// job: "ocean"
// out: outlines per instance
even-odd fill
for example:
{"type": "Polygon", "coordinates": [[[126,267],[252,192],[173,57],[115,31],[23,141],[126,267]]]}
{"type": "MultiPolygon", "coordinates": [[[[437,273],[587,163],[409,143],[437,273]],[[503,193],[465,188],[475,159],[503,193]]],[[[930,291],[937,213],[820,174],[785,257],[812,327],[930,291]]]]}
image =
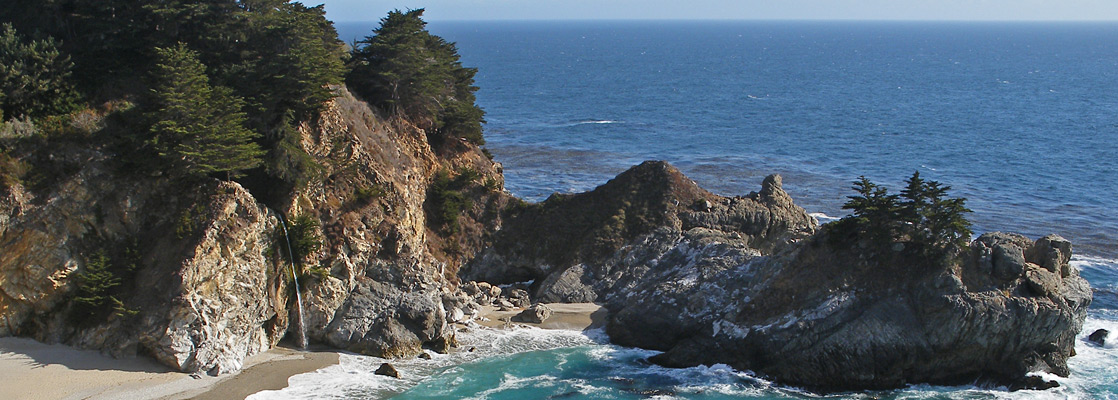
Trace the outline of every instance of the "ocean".
{"type": "MultiPolygon", "coordinates": [[[[1008,392],[1003,388],[913,386],[906,389],[817,396],[722,366],[667,370],[643,362],[652,352],[610,345],[602,332],[575,333],[523,329],[506,332],[474,331],[461,339],[480,351],[396,363],[406,379],[394,380],[371,374],[382,360],[346,354],[339,365],[292,378],[289,389],[257,394],[252,399],[463,398],[492,399],[553,398],[795,399],[800,398],[917,399],[1118,399],[1118,349],[1089,345],[1084,337],[1098,328],[1118,331],[1118,79],[1118,23],[751,22],[431,22],[429,30],[457,43],[464,65],[477,68],[478,102],[487,111],[485,131],[488,148],[504,166],[508,191],[536,202],[554,193],[587,191],[645,159],[668,160],[705,188],[722,195],[743,195],[759,189],[763,176],[779,172],[791,197],[822,221],[840,216],[853,179],[863,175],[896,191],[914,171],[952,187],[950,195],[966,197],[976,232],[1011,231],[1037,237],[1056,232],[1076,244],[1074,261],[1096,292],[1068,378],[1055,378],[1063,386],[1046,392],[1008,392]]],[[[339,35],[347,42],[369,33],[375,22],[338,24],[339,35]]]]}

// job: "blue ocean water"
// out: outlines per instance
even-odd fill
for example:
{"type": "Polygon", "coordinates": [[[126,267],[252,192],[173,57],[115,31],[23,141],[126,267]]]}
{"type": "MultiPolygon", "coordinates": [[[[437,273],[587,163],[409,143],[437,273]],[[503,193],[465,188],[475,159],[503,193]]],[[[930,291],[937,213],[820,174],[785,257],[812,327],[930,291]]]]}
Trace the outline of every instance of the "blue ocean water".
{"type": "MultiPolygon", "coordinates": [[[[764,175],[778,172],[797,203],[822,216],[840,216],[852,180],[861,175],[896,189],[913,171],[953,187],[952,194],[967,197],[977,232],[1005,229],[1036,237],[1055,232],[1075,242],[1075,261],[1096,292],[1083,337],[1100,327],[1118,331],[1118,102],[1118,24],[807,22],[456,22],[430,23],[429,30],[457,43],[465,65],[478,68],[478,102],[487,110],[486,140],[497,161],[504,163],[508,191],[538,201],[553,192],[587,191],[646,158],[668,160],[709,190],[728,196],[757,190],[764,175]]],[[[293,378],[288,390],[257,394],[254,398],[681,398],[742,398],[779,399],[819,397],[719,366],[667,371],[641,361],[651,353],[609,345],[600,334],[519,330],[508,332],[480,331],[465,335],[480,351],[399,363],[407,379],[394,381],[371,374],[381,360],[346,354],[340,365],[293,378]]],[[[1009,393],[997,388],[917,386],[898,391],[839,394],[827,398],[944,399],[1037,398],[1118,399],[1118,350],[1079,343],[1070,376],[1054,391],[1009,393]]],[[[374,23],[337,25],[346,42],[369,32],[374,23]]]]}

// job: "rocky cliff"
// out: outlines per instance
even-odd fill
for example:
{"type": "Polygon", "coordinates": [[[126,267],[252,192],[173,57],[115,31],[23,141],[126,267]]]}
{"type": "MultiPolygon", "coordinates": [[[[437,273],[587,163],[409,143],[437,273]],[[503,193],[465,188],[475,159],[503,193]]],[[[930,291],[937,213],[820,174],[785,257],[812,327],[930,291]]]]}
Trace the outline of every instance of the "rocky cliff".
{"type": "Polygon", "coordinates": [[[1072,244],[1054,235],[1036,241],[1010,234],[984,234],[960,254],[932,261],[900,245],[869,258],[867,246],[835,247],[815,221],[784,192],[780,176],[766,177],[757,193],[727,198],[705,191],[666,162],[644,162],[589,193],[556,195],[539,204],[527,204],[502,192],[501,168],[475,146],[454,142],[432,147],[425,132],[402,119],[384,119],[341,88],[317,120],[300,126],[301,145],[320,167],[318,178],[298,190],[276,190],[214,179],[185,182],[147,171],[123,171],[109,148],[70,144],[39,149],[41,158],[57,165],[48,184],[5,185],[0,203],[0,333],[99,349],[118,356],[149,355],[179,370],[219,373],[238,369],[244,357],[273,346],[295,331],[294,278],[300,283],[305,311],[303,324],[311,341],[376,356],[404,357],[427,348],[445,353],[457,344],[448,322],[468,320],[480,303],[520,308],[529,304],[529,292],[491,285],[517,283],[543,302],[601,302],[613,313],[606,330],[615,343],[664,351],[653,361],[670,366],[722,363],[764,374],[782,382],[824,390],[896,387],[908,383],[1015,382],[1030,370],[1063,374],[1091,298],[1090,289],[1069,262],[1072,244]],[[323,244],[292,272],[280,236],[281,216],[310,216],[323,244]]]}
{"type": "Polygon", "coordinates": [[[980,237],[962,254],[934,261],[899,244],[884,256],[868,258],[869,247],[834,248],[813,220],[783,191],[779,175],[766,178],[760,191],[745,197],[725,198],[706,193],[667,164],[648,161],[589,193],[553,197],[508,222],[490,247],[462,271],[467,277],[498,282],[533,280],[533,292],[542,301],[600,301],[613,313],[606,332],[615,343],[664,351],[652,361],[673,367],[720,363],[760,373],[782,382],[822,390],[890,388],[918,382],[954,384],[982,381],[1004,384],[1019,383],[1029,371],[1045,371],[1063,375],[1092,296],[1088,285],[1069,264],[1071,244],[1055,235],[1032,241],[1018,235],[990,234],[980,237]]]}
{"type": "MultiPolygon", "coordinates": [[[[295,310],[291,268],[279,239],[280,215],[239,184],[215,180],[185,181],[167,178],[158,173],[122,170],[110,148],[71,145],[36,149],[47,159],[64,164],[45,186],[5,185],[0,205],[0,335],[32,336],[42,341],[99,349],[117,356],[149,355],[176,369],[217,374],[238,369],[246,356],[273,346],[292,330],[295,310]],[[105,264],[112,274],[100,305],[91,308],[79,300],[88,296],[80,282],[105,264]]],[[[317,121],[301,126],[302,146],[321,167],[319,179],[280,198],[273,208],[286,215],[309,215],[319,223],[323,245],[298,272],[305,301],[307,332],[312,340],[373,355],[402,356],[417,353],[423,345],[444,351],[455,343],[445,317],[444,297],[451,297],[459,266],[484,244],[497,228],[510,197],[501,192],[501,169],[474,146],[454,142],[437,149],[430,147],[424,132],[403,120],[382,118],[342,88],[317,121]],[[439,170],[456,179],[455,193],[467,200],[453,230],[429,220],[432,210],[427,191],[439,170]],[[314,266],[326,273],[307,273],[314,266]]]]}
{"type": "Polygon", "coordinates": [[[286,283],[276,265],[266,260],[276,218],[239,185],[215,181],[204,182],[198,190],[184,191],[162,178],[141,178],[113,172],[104,153],[93,150],[59,149],[84,166],[38,197],[21,186],[11,187],[2,207],[7,217],[0,234],[0,313],[4,320],[0,334],[31,336],[46,342],[63,342],[85,348],[98,348],[117,356],[148,354],[173,367],[186,371],[222,372],[239,369],[244,357],[275,345],[286,327],[286,320],[275,316],[286,309],[286,283]],[[128,269],[131,273],[119,281],[118,300],[133,313],[78,309],[76,282],[97,254],[105,256],[114,269],[128,269]]]}

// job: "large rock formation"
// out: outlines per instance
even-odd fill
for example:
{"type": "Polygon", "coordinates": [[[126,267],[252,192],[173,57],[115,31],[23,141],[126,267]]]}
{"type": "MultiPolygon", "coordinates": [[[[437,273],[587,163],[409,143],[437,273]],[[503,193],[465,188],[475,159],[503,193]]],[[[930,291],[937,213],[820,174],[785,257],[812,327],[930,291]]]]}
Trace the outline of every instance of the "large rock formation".
{"type": "Polygon", "coordinates": [[[511,197],[499,191],[502,180],[499,167],[474,146],[451,142],[438,149],[429,146],[425,132],[400,119],[384,120],[341,87],[318,120],[301,126],[302,146],[321,166],[322,178],[293,193],[253,186],[256,197],[239,184],[214,180],[182,181],[146,171],[125,171],[108,149],[75,145],[38,149],[56,174],[48,186],[31,189],[21,184],[2,187],[0,199],[0,336],[17,335],[101,350],[119,356],[149,355],[178,370],[216,373],[237,370],[246,356],[273,346],[292,329],[295,310],[290,264],[277,237],[280,216],[262,204],[266,198],[286,215],[309,215],[321,222],[322,249],[308,258],[307,267],[322,267],[326,275],[300,275],[305,303],[304,325],[311,340],[383,357],[413,355],[424,345],[441,351],[455,343],[447,324],[443,298],[453,292],[458,266],[487,242],[489,234],[497,229],[511,197]],[[429,222],[428,186],[440,169],[477,177],[456,189],[471,200],[453,232],[429,222]],[[122,307],[77,310],[78,282],[96,254],[106,256],[120,284],[112,290],[122,307]]]}
{"type": "Polygon", "coordinates": [[[734,263],[728,257],[739,256],[722,248],[724,243],[741,248],[747,258],[760,251],[769,251],[793,239],[806,236],[814,232],[816,222],[783,191],[779,175],[766,178],[761,192],[744,197],[724,198],[705,191],[675,168],[664,162],[648,161],[631,169],[591,192],[573,195],[553,195],[545,202],[528,208],[515,218],[509,220],[495,238],[495,244],[480,253],[462,272],[465,277],[473,280],[503,283],[534,280],[534,293],[541,302],[609,302],[619,295],[628,296],[634,288],[656,280],[660,264],[697,263],[734,263]]]}
{"type": "Polygon", "coordinates": [[[1092,297],[1088,285],[1069,264],[1071,244],[1055,235],[1032,241],[1018,235],[990,234],[982,236],[963,254],[934,261],[900,244],[876,256],[872,247],[854,243],[851,248],[835,248],[811,218],[783,192],[779,176],[766,177],[760,192],[738,198],[723,198],[704,192],[668,165],[650,162],[637,166],[591,193],[554,197],[507,223],[492,248],[485,250],[464,272],[467,277],[492,281],[534,280],[535,293],[542,301],[600,301],[614,313],[606,330],[615,343],[665,351],[653,360],[668,367],[721,363],[767,375],[781,382],[822,390],[890,388],[916,382],[957,384],[985,380],[998,383],[1015,383],[1030,371],[1043,370],[1066,376],[1066,363],[1092,297]]]}
{"type": "Polygon", "coordinates": [[[1066,361],[1091,299],[1088,286],[1069,263],[1072,244],[1054,235],[1035,241],[1009,234],[985,234],[955,259],[928,260],[902,245],[880,255],[861,245],[835,249],[815,221],[784,192],[780,176],[766,177],[759,192],[729,199],[706,192],[665,162],[645,162],[589,193],[553,196],[541,204],[526,204],[501,192],[501,169],[474,146],[452,141],[432,149],[425,132],[400,119],[385,120],[343,89],[315,122],[301,125],[302,146],[321,167],[322,177],[293,192],[248,186],[214,180],[187,182],[146,172],[123,171],[106,149],[71,145],[39,150],[54,164],[50,185],[3,187],[0,206],[0,335],[21,335],[122,355],[148,354],[179,370],[218,373],[238,369],[246,356],[274,345],[291,331],[295,311],[290,266],[277,239],[278,214],[262,205],[267,202],[286,215],[309,215],[321,222],[322,248],[308,257],[301,276],[305,328],[311,340],[376,356],[404,357],[429,349],[445,352],[456,343],[447,321],[466,321],[482,304],[527,305],[530,296],[542,302],[603,302],[614,313],[607,330],[616,343],[665,351],[654,361],[673,366],[722,363],[762,373],[784,382],[822,389],[879,388],[918,382],[1014,381],[1033,369],[1067,374],[1066,361]],[[92,311],[77,302],[81,277],[99,263],[108,264],[120,280],[112,301],[92,311]],[[486,283],[470,283],[457,290],[459,277],[499,284],[522,282],[506,291],[486,283]]]}
{"type": "Polygon", "coordinates": [[[118,356],[148,354],[179,370],[217,373],[239,369],[244,357],[273,346],[280,338],[287,322],[275,316],[285,310],[287,284],[266,256],[276,218],[239,185],[214,181],[202,182],[192,190],[183,190],[164,178],[140,178],[115,174],[103,152],[68,149],[68,155],[83,166],[37,197],[20,185],[9,189],[9,195],[0,208],[10,210],[0,232],[0,315],[4,320],[0,335],[26,335],[47,342],[63,342],[85,348],[97,348],[118,356]],[[121,279],[120,302],[136,315],[95,310],[93,315],[75,309],[76,280],[96,254],[106,256],[114,268],[128,268],[132,273],[121,279]]]}
{"type": "Polygon", "coordinates": [[[325,279],[310,279],[305,282],[305,319],[310,339],[345,349],[377,356],[400,357],[418,354],[423,346],[441,348],[453,343],[453,335],[446,322],[447,311],[441,298],[454,290],[459,266],[488,241],[488,236],[500,226],[502,210],[512,197],[498,190],[503,180],[499,165],[486,158],[478,148],[461,143],[450,143],[451,149],[433,149],[424,131],[403,120],[382,118],[342,88],[340,96],[331,101],[316,124],[303,125],[303,147],[322,166],[324,179],[315,181],[285,200],[280,208],[292,215],[309,214],[321,221],[324,244],[319,252],[313,255],[310,264],[323,266],[331,275],[325,279]],[[453,174],[476,173],[478,177],[463,188],[463,196],[474,200],[457,220],[458,231],[451,232],[430,220],[431,205],[428,189],[439,170],[453,174]],[[487,179],[495,186],[484,187],[487,179]]]}

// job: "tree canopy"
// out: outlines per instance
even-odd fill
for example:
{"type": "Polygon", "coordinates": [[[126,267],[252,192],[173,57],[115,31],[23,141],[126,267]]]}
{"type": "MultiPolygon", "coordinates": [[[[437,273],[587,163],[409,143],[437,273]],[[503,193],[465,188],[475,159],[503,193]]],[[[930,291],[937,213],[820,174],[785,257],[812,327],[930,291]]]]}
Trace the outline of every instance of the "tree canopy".
{"type": "Polygon", "coordinates": [[[195,53],[181,43],[174,47],[165,49],[157,48],[158,63],[152,78],[154,82],[151,97],[151,111],[147,114],[153,122],[151,126],[151,142],[160,155],[174,171],[192,175],[204,175],[217,172],[234,173],[259,166],[263,152],[253,140],[257,135],[245,126],[246,118],[243,109],[244,101],[233,95],[230,89],[220,86],[211,86],[203,65],[197,58],[195,53]]]}
{"type": "Polygon", "coordinates": [[[428,131],[434,143],[449,139],[462,139],[475,144],[484,144],[481,127],[485,112],[475,104],[474,76],[478,70],[461,66],[456,45],[428,32],[422,18],[423,8],[403,12],[398,10],[389,13],[371,35],[357,42],[352,52],[352,69],[346,79],[348,86],[374,105],[391,114],[406,117],[428,131]]]}
{"type": "MultiPolygon", "coordinates": [[[[287,0],[172,0],[158,1],[136,0],[40,0],[0,2],[0,22],[8,22],[21,32],[44,43],[61,43],[57,48],[74,61],[73,73],[66,82],[53,82],[46,87],[64,88],[72,84],[91,96],[87,100],[102,102],[125,96],[145,96],[149,88],[137,83],[133,77],[160,73],[156,62],[162,58],[157,49],[172,49],[183,43],[205,67],[204,72],[216,92],[229,92],[245,114],[245,126],[259,134],[253,138],[267,153],[268,168],[255,171],[292,182],[307,179],[307,155],[300,148],[286,145],[298,141],[288,137],[300,123],[311,121],[334,94],[334,88],[344,81],[346,51],[322,6],[310,7],[287,0]]],[[[134,127],[137,132],[148,131],[147,127],[134,127]]]]}
{"type": "Polygon", "coordinates": [[[65,112],[74,107],[75,98],[69,79],[73,65],[67,56],[61,54],[56,42],[50,38],[42,40],[24,40],[11,24],[5,23],[0,26],[0,107],[1,115],[7,117],[37,117],[57,113],[65,112]]]}
{"type": "Polygon", "coordinates": [[[948,198],[947,193],[951,188],[934,181],[925,181],[917,170],[906,182],[906,186],[899,195],[889,194],[886,188],[876,185],[863,176],[854,182],[853,188],[857,194],[849,197],[843,208],[851,211],[851,215],[833,223],[830,229],[833,238],[840,241],[852,238],[868,240],[874,247],[880,250],[902,241],[910,244],[923,255],[932,257],[949,253],[953,250],[964,247],[971,236],[970,223],[964,215],[972,211],[966,208],[964,198],[948,198]]]}

